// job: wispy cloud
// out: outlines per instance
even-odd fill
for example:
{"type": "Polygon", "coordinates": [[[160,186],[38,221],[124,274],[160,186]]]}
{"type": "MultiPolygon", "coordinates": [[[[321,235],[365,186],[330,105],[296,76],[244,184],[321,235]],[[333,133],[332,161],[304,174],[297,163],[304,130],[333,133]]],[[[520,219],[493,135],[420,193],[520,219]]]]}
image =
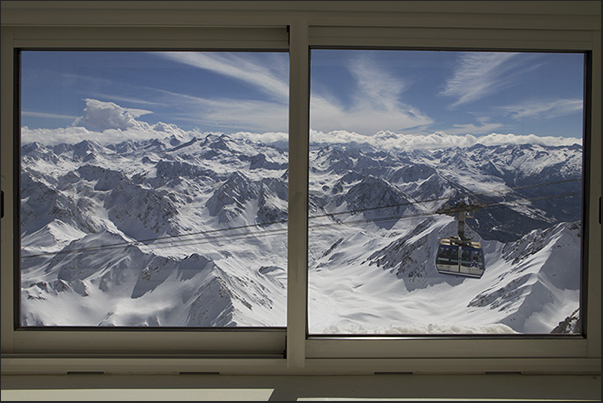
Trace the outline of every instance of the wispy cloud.
{"type": "Polygon", "coordinates": [[[212,100],[198,98],[196,101],[199,112],[198,117],[192,117],[189,113],[187,118],[183,119],[206,127],[243,130],[270,131],[288,131],[287,125],[288,119],[288,109],[287,105],[256,100],[234,100],[230,99],[212,100]]]}
{"type": "Polygon", "coordinates": [[[472,52],[460,54],[456,69],[451,78],[448,79],[441,94],[456,98],[455,102],[450,106],[454,107],[477,101],[519,83],[519,79],[526,71],[536,68],[536,64],[527,64],[533,59],[529,57],[518,57],[520,53],[506,53],[502,52],[490,53],[472,52]]]}
{"type": "Polygon", "coordinates": [[[144,99],[133,97],[129,97],[111,94],[102,93],[98,92],[90,92],[89,95],[96,98],[103,98],[110,101],[115,102],[125,102],[144,105],[157,106],[165,106],[161,104],[162,103],[146,100],[148,99],[144,99]]]}
{"type": "Polygon", "coordinates": [[[356,95],[356,102],[361,105],[366,106],[370,105],[372,109],[395,111],[399,105],[399,98],[405,89],[406,84],[402,79],[394,77],[381,69],[367,57],[360,57],[352,62],[349,66],[350,71],[357,81],[358,91],[356,95]]]}
{"type": "Polygon", "coordinates": [[[49,113],[42,112],[28,111],[22,111],[21,114],[22,116],[35,117],[54,119],[64,119],[69,120],[69,119],[73,120],[77,118],[78,118],[78,116],[68,115],[49,113]]]}
{"type": "Polygon", "coordinates": [[[200,97],[164,90],[155,90],[163,95],[166,104],[177,105],[178,111],[170,115],[172,119],[191,123],[208,130],[232,129],[248,131],[288,132],[288,104],[276,101],[250,100],[243,100],[228,98],[212,99],[200,97]]]}
{"type": "MultiPolygon", "coordinates": [[[[263,65],[251,57],[227,53],[162,52],[158,54],[165,58],[236,79],[246,85],[251,86],[266,96],[262,99],[213,98],[154,89],[164,95],[165,104],[179,105],[180,120],[195,123],[202,127],[218,130],[222,128],[257,131],[288,132],[288,71],[283,71],[283,66],[273,68],[263,65]]],[[[361,57],[351,61],[347,67],[355,81],[355,91],[347,102],[340,102],[334,94],[329,92],[319,93],[313,90],[311,100],[311,126],[318,130],[348,130],[370,135],[384,129],[399,130],[430,124],[432,120],[413,107],[402,103],[399,99],[409,84],[386,72],[368,57],[361,57]]]]}
{"type": "Polygon", "coordinates": [[[543,101],[541,100],[523,103],[523,104],[501,107],[505,112],[511,113],[511,118],[518,120],[525,118],[532,118],[549,119],[564,116],[578,112],[582,112],[583,108],[583,99],[558,99],[556,100],[543,101]]]}
{"type": "Polygon", "coordinates": [[[335,95],[323,87],[321,92],[313,91],[311,95],[311,108],[310,112],[312,129],[323,132],[338,130],[351,131],[367,135],[372,135],[383,130],[402,130],[432,124],[432,119],[415,108],[401,101],[402,94],[408,88],[409,83],[384,70],[375,62],[365,55],[349,62],[347,68],[355,80],[354,89],[347,106],[343,105],[347,102],[338,102],[335,95]]]}
{"type": "MultiPolygon", "coordinates": [[[[156,54],[167,59],[188,65],[207,70],[242,81],[253,86],[266,94],[271,95],[282,101],[288,101],[288,96],[289,92],[287,80],[278,74],[280,69],[272,69],[267,66],[258,64],[247,58],[231,53],[223,53],[177,52],[159,52],[154,54],[156,54]]],[[[288,71],[282,72],[288,75],[288,71]]]]}
{"type": "Polygon", "coordinates": [[[256,89],[258,96],[254,99],[241,99],[224,94],[222,97],[196,96],[174,91],[163,90],[155,88],[153,90],[161,95],[156,101],[161,102],[172,110],[171,117],[176,120],[197,125],[205,130],[234,130],[280,132],[287,132],[289,93],[287,64],[283,62],[283,58],[275,57],[272,63],[267,63],[266,54],[257,59],[250,53],[241,54],[218,52],[154,52],[154,54],[172,61],[212,72],[236,80],[242,85],[256,89]]]}

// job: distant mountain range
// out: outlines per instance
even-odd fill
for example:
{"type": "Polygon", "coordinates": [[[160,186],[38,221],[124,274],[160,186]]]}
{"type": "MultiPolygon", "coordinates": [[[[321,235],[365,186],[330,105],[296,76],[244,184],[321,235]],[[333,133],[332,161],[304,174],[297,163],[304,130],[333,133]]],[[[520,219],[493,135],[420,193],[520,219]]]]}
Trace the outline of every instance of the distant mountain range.
{"type": "MultiPolygon", "coordinates": [[[[309,222],[309,292],[311,332],[456,332],[451,319],[466,332],[507,332],[530,333],[571,332],[579,302],[582,146],[509,145],[460,147],[424,150],[384,150],[362,144],[310,145],[309,222]],[[456,233],[454,217],[435,213],[436,209],[460,201],[483,205],[467,223],[469,235],[483,243],[488,268],[481,280],[438,274],[434,264],[438,240],[456,233]]],[[[213,134],[199,137],[158,139],[103,145],[93,141],[49,146],[35,142],[21,147],[22,323],[29,326],[176,326],[195,327],[286,326],[287,211],[288,151],[284,147],[213,134]]]]}

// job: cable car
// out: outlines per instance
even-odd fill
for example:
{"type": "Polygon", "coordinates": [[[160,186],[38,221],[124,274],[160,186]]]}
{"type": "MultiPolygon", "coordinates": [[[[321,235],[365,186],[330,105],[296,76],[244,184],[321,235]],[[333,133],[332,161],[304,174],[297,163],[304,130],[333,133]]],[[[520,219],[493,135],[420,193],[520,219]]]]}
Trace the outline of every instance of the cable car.
{"type": "Polygon", "coordinates": [[[485,262],[482,248],[480,243],[473,241],[469,238],[465,237],[465,219],[474,217],[472,213],[483,206],[481,205],[469,205],[462,202],[453,207],[446,206],[436,212],[450,215],[458,213],[458,236],[453,236],[440,240],[436,260],[436,267],[438,272],[444,274],[451,274],[464,277],[481,278],[485,270],[485,262]]]}
{"type": "Polygon", "coordinates": [[[479,242],[463,241],[454,238],[440,240],[436,261],[436,267],[438,272],[442,274],[450,274],[467,277],[477,278],[481,278],[484,272],[485,268],[483,251],[479,242]]]}

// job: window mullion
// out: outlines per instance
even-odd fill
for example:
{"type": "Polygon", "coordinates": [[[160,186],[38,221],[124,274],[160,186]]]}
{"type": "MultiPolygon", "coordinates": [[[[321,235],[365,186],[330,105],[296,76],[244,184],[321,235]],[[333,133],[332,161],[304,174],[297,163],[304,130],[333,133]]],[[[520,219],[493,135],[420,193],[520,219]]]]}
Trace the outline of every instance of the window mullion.
{"type": "Polygon", "coordinates": [[[307,330],[307,244],[308,223],[307,216],[308,190],[308,144],[309,122],[309,66],[308,25],[306,21],[295,21],[290,27],[290,76],[289,129],[289,167],[288,254],[287,358],[289,367],[303,367],[305,359],[305,342],[307,330]]]}

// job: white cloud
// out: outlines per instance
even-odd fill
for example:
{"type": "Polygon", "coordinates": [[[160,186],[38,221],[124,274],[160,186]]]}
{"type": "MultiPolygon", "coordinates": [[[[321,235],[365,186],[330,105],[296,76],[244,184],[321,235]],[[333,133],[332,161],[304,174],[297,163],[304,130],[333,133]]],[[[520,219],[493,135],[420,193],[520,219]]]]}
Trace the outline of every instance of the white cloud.
{"type": "Polygon", "coordinates": [[[354,142],[371,145],[378,148],[387,149],[401,148],[406,149],[430,149],[456,147],[470,147],[477,144],[482,144],[487,146],[513,144],[535,144],[555,146],[582,144],[581,139],[574,138],[528,135],[502,134],[494,133],[478,137],[470,134],[460,135],[449,134],[444,132],[437,132],[429,134],[401,134],[388,131],[379,132],[374,136],[366,136],[361,134],[341,130],[328,132],[323,132],[311,130],[310,135],[311,143],[339,144],[354,142]]]}
{"type": "Polygon", "coordinates": [[[153,113],[150,111],[139,109],[124,108],[112,102],[105,102],[89,98],[85,99],[86,105],[84,109],[85,115],[76,119],[73,123],[73,126],[82,126],[92,130],[96,130],[102,132],[109,129],[118,129],[123,130],[140,127],[140,123],[135,119],[143,115],[153,113]]]}
{"type": "Polygon", "coordinates": [[[267,132],[263,133],[243,132],[238,132],[229,134],[230,137],[244,139],[268,144],[279,143],[283,142],[286,143],[288,142],[288,133],[284,132],[267,132]]]}
{"type": "MultiPolygon", "coordinates": [[[[52,129],[31,129],[26,126],[21,129],[22,142],[26,143],[35,141],[46,144],[77,143],[83,140],[95,140],[102,144],[118,143],[127,140],[135,141],[156,138],[165,138],[173,135],[182,138],[200,133],[188,132],[175,125],[161,122],[152,125],[135,119],[152,111],[124,108],[112,102],[104,102],[92,99],[86,99],[85,115],[75,119],[71,127],[52,129]]],[[[187,113],[185,117],[173,116],[181,120],[214,127],[218,130],[222,127],[227,133],[236,130],[232,136],[271,143],[288,140],[287,134],[288,110],[286,105],[261,101],[215,100],[211,100],[163,91],[166,94],[186,103],[195,113],[187,113]]]]}
{"type": "Polygon", "coordinates": [[[459,136],[449,135],[442,132],[437,132],[429,134],[402,134],[389,131],[382,131],[373,136],[368,136],[343,130],[327,132],[328,133],[311,130],[310,136],[311,142],[331,144],[356,142],[362,144],[368,144],[377,148],[388,149],[398,148],[413,149],[445,148],[458,146],[463,147],[471,146],[477,143],[477,138],[471,135],[459,136]]]}
{"type": "Polygon", "coordinates": [[[104,145],[109,144],[116,144],[128,140],[138,141],[159,138],[166,138],[173,135],[181,138],[187,136],[187,132],[173,125],[169,125],[160,122],[154,125],[147,125],[147,127],[132,128],[124,130],[118,129],[108,129],[102,132],[90,130],[84,127],[69,127],[53,129],[37,128],[39,129],[31,129],[27,126],[21,127],[21,138],[23,144],[34,142],[50,145],[63,144],[75,144],[85,140],[92,140],[104,145]]]}
{"type": "Polygon", "coordinates": [[[71,127],[52,129],[31,129],[25,125],[21,130],[21,136],[23,143],[38,142],[51,145],[63,143],[73,144],[86,140],[93,140],[103,144],[119,143],[126,140],[143,140],[155,138],[165,138],[173,135],[179,137],[185,136],[186,132],[175,125],[159,122],[153,125],[136,120],[137,117],[153,112],[144,110],[124,108],[111,102],[104,102],[92,99],[86,99],[85,115],[75,119],[71,127]]]}
{"type": "Polygon", "coordinates": [[[517,84],[519,76],[527,71],[536,67],[536,64],[526,67],[527,61],[532,60],[525,57],[517,60],[518,53],[508,53],[500,52],[490,53],[472,52],[461,55],[456,69],[452,77],[446,82],[445,87],[441,94],[458,99],[452,104],[453,107],[473,102],[517,84]]]}
{"type": "MultiPolygon", "coordinates": [[[[453,135],[442,132],[437,132],[429,134],[402,134],[389,131],[382,131],[370,136],[344,130],[325,132],[310,130],[310,143],[342,144],[355,142],[361,144],[368,144],[384,150],[401,149],[430,149],[454,147],[468,147],[478,144],[490,146],[494,145],[517,144],[538,144],[552,146],[565,146],[582,143],[581,139],[574,138],[528,135],[502,134],[494,133],[478,137],[470,134],[460,135],[453,135]]],[[[30,129],[24,126],[21,130],[23,144],[35,141],[45,144],[52,145],[63,143],[75,144],[83,140],[95,140],[102,144],[118,143],[127,140],[143,140],[155,138],[165,138],[172,135],[182,138],[201,135],[199,132],[187,132],[172,124],[159,123],[139,128],[133,128],[125,130],[109,129],[101,133],[89,130],[83,127],[71,127],[55,129],[30,129]]],[[[234,137],[267,143],[288,142],[288,134],[284,132],[257,132],[239,131],[228,135],[234,137]]]]}
{"type": "Polygon", "coordinates": [[[552,146],[570,146],[576,144],[582,145],[582,140],[578,138],[568,137],[542,136],[538,136],[533,134],[527,135],[503,134],[493,133],[486,136],[479,137],[478,140],[479,143],[487,146],[492,145],[517,144],[534,144],[552,146]]]}
{"type": "Polygon", "coordinates": [[[452,129],[447,129],[446,133],[451,135],[464,134],[469,134],[478,135],[490,133],[502,127],[504,124],[496,123],[485,123],[477,127],[475,124],[454,124],[452,129]]]}
{"type": "Polygon", "coordinates": [[[549,119],[568,115],[574,113],[583,111],[583,103],[582,99],[557,99],[559,100],[547,101],[535,101],[518,105],[513,105],[500,108],[512,114],[511,117],[518,120],[525,118],[536,118],[549,119]]]}
{"type": "Polygon", "coordinates": [[[21,127],[21,140],[23,144],[34,142],[50,145],[54,145],[63,143],[74,144],[84,140],[96,140],[99,134],[99,133],[90,131],[83,127],[70,127],[54,129],[46,129],[42,128],[38,129],[31,129],[27,126],[21,127]]]}
{"type": "MultiPolygon", "coordinates": [[[[184,138],[201,134],[197,132],[186,132],[175,125],[160,122],[152,125],[135,119],[151,111],[128,109],[113,103],[87,99],[86,115],[77,119],[71,127],[55,129],[30,129],[26,126],[20,130],[23,144],[35,141],[51,145],[62,143],[77,143],[83,140],[95,140],[102,144],[118,143],[127,140],[142,140],[174,136],[184,138]],[[88,123],[90,127],[77,126],[77,123],[88,123]]],[[[564,145],[581,144],[581,140],[576,138],[552,137],[492,133],[485,136],[477,137],[471,134],[460,135],[455,133],[402,134],[387,130],[368,135],[345,129],[326,131],[310,129],[310,142],[331,144],[356,142],[368,144],[384,149],[405,148],[419,149],[457,147],[467,147],[477,144],[491,145],[508,144],[525,144],[564,145]]],[[[256,101],[241,101],[237,103],[230,100],[208,100],[187,96],[207,109],[206,117],[225,122],[230,121],[234,127],[238,123],[244,127],[256,125],[261,128],[267,120],[274,119],[273,115],[276,109],[281,108],[279,112],[286,119],[286,106],[256,101]]],[[[286,130],[263,130],[253,131],[239,130],[230,135],[234,137],[269,143],[288,141],[288,135],[286,130]]],[[[455,130],[462,132],[470,128],[472,132],[478,131],[474,125],[464,125],[455,130]]],[[[488,124],[486,119],[478,119],[483,125],[477,129],[484,129],[498,124],[488,124]]],[[[332,104],[325,104],[325,110],[338,111],[332,104]]],[[[353,116],[339,115],[342,119],[346,117],[353,119],[353,116]]]]}

